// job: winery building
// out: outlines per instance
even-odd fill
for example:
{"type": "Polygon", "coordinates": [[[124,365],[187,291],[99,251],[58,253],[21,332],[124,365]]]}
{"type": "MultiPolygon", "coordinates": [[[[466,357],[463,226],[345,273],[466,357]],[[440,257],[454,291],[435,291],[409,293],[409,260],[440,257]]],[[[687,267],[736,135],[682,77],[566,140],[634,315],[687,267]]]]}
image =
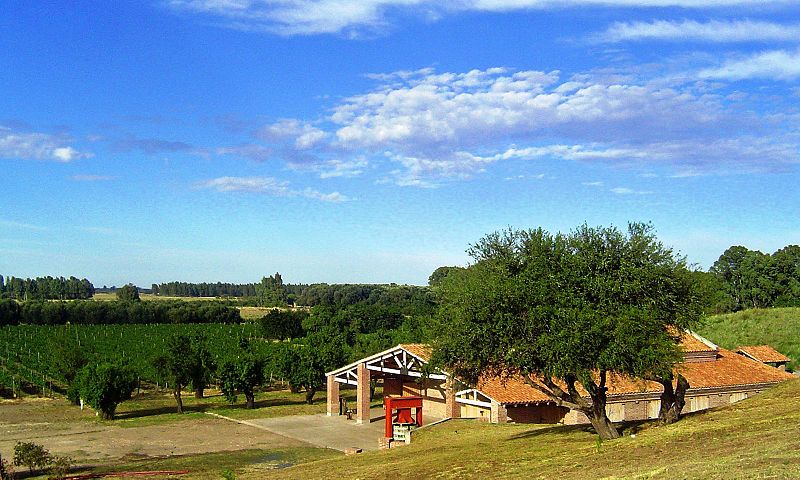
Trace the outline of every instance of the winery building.
{"type": "MultiPolygon", "coordinates": [[[[371,380],[382,384],[384,395],[422,396],[425,415],[441,418],[477,418],[492,422],[587,424],[588,418],[581,413],[558,405],[551,399],[519,378],[504,379],[491,377],[483,378],[475,385],[467,385],[443,372],[423,374],[430,357],[430,348],[423,344],[401,344],[328,373],[328,415],[340,414],[339,388],[355,387],[357,391],[356,423],[369,423],[369,388],[371,380]]],[[[684,412],[692,412],[729,404],[745,399],[794,376],[745,354],[739,354],[722,348],[691,332],[687,332],[680,338],[685,360],[676,368],[689,382],[684,412]]],[[[611,375],[607,380],[608,394],[607,414],[614,422],[653,419],[658,417],[662,387],[657,383],[611,375]]]]}

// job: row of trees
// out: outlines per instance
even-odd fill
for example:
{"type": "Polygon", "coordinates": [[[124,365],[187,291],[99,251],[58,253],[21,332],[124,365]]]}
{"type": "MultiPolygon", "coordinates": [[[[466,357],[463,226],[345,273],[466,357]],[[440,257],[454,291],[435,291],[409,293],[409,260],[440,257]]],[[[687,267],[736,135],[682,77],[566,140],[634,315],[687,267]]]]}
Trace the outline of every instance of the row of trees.
{"type": "Polygon", "coordinates": [[[37,325],[90,324],[204,323],[235,323],[243,321],[238,309],[212,302],[161,301],[157,302],[117,301],[102,302],[87,300],[64,302],[30,301],[20,303],[14,300],[0,300],[0,327],[4,325],[30,324],[37,325]]]}
{"type": "Polygon", "coordinates": [[[182,282],[176,281],[151,285],[151,293],[164,296],[197,297],[237,297],[250,300],[259,305],[266,306],[284,306],[288,303],[292,303],[308,285],[302,284],[285,284],[279,272],[270,276],[264,276],[259,283],[245,283],[241,284],[217,282],[213,283],[204,282],[200,283],[182,282]]]}
{"type": "Polygon", "coordinates": [[[158,295],[169,296],[192,297],[252,297],[256,296],[256,283],[251,283],[239,284],[218,282],[214,283],[194,283],[173,281],[159,284],[152,284],[151,289],[151,293],[158,295]]]}
{"type": "Polygon", "coordinates": [[[91,282],[85,278],[79,279],[73,276],[68,278],[51,276],[24,279],[11,276],[5,278],[0,274],[0,298],[10,298],[19,300],[42,299],[55,299],[62,300],[85,299],[91,298],[94,294],[95,289],[91,282]]]}
{"type": "MultiPolygon", "coordinates": [[[[312,403],[315,393],[325,386],[324,373],[340,365],[347,360],[345,339],[339,333],[329,329],[308,335],[293,342],[282,344],[269,355],[260,354],[252,342],[244,338],[219,360],[213,359],[204,336],[178,334],[169,338],[165,350],[151,359],[161,379],[169,386],[175,400],[177,413],[184,413],[182,394],[187,388],[193,389],[195,397],[203,398],[205,389],[212,383],[218,385],[228,401],[234,404],[240,395],[244,395],[247,408],[254,408],[256,390],[267,383],[268,372],[287,381],[294,391],[305,390],[307,403],[312,403]]],[[[63,362],[58,365],[62,375],[69,383],[68,397],[76,403],[84,402],[99,411],[104,419],[113,420],[118,404],[130,398],[137,385],[138,375],[124,360],[117,358],[89,362],[89,358],[77,343],[66,341],[63,350],[63,362]]]]}
{"type": "Polygon", "coordinates": [[[736,311],[748,308],[758,308],[800,306],[800,245],[789,245],[769,255],[758,251],[750,250],[743,246],[733,246],[726,250],[714,264],[710,270],[719,283],[717,302],[717,311],[736,311]]]}

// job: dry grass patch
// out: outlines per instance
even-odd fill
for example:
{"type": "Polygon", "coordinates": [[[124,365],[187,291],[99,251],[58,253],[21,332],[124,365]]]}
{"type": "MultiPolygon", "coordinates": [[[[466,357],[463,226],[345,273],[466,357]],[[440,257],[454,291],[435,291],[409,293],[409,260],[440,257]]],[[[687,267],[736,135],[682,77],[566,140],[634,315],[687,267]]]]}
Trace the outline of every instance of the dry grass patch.
{"type": "Polygon", "coordinates": [[[411,446],[353,457],[316,462],[278,472],[274,478],[295,479],[320,478],[384,478],[395,476],[422,478],[557,478],[561,480],[595,478],[617,479],[652,478],[664,479],[687,478],[800,478],[800,379],[788,383],[735,405],[689,416],[677,424],[668,427],[640,426],[632,438],[636,426],[628,426],[622,439],[598,443],[596,435],[581,427],[514,425],[495,425],[466,420],[455,420],[417,433],[411,446]]]}

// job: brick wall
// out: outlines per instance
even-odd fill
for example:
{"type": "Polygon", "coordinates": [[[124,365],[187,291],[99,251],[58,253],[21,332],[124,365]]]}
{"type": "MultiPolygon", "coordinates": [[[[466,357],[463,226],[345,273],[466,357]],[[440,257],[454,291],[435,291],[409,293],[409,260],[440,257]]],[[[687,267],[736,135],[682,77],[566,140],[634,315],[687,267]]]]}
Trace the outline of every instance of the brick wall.
{"type": "Polygon", "coordinates": [[[645,400],[639,401],[631,401],[625,403],[624,414],[624,420],[627,421],[646,420],[648,417],[648,404],[649,402],[645,400]]]}
{"type": "Polygon", "coordinates": [[[529,406],[510,406],[506,407],[508,420],[513,422],[522,423],[547,424],[554,424],[562,422],[570,409],[563,407],[559,407],[555,405],[531,405],[529,406]]]}

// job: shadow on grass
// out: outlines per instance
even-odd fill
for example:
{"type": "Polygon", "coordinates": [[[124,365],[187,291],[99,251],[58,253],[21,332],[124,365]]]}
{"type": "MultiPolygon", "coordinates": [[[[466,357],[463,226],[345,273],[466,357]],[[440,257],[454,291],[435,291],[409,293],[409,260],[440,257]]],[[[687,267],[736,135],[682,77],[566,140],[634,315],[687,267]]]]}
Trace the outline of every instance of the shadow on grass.
{"type": "MultiPolygon", "coordinates": [[[[169,414],[177,414],[177,409],[176,405],[166,405],[157,407],[139,409],[116,413],[115,419],[128,419],[139,418],[169,414]]],[[[245,402],[239,402],[232,404],[224,403],[183,405],[183,413],[198,413],[213,412],[219,410],[248,410],[245,402]]],[[[285,406],[299,406],[308,405],[303,399],[297,400],[283,398],[279,399],[264,399],[256,401],[252,410],[270,407],[285,406]]],[[[319,404],[320,400],[317,400],[314,405],[319,404]]]]}
{"type": "Polygon", "coordinates": [[[534,438],[553,433],[560,433],[587,432],[592,433],[594,432],[590,425],[562,425],[558,424],[552,426],[537,428],[524,432],[519,433],[508,438],[507,440],[518,440],[534,438]]]}
{"type": "MultiPolygon", "coordinates": [[[[507,440],[513,440],[533,438],[548,434],[554,433],[559,434],[580,432],[597,434],[590,424],[576,425],[562,425],[558,424],[547,427],[538,428],[517,434],[507,440]]],[[[640,421],[632,421],[617,423],[615,424],[621,436],[638,433],[643,427],[656,425],[653,420],[642,420],[640,421]]]]}

